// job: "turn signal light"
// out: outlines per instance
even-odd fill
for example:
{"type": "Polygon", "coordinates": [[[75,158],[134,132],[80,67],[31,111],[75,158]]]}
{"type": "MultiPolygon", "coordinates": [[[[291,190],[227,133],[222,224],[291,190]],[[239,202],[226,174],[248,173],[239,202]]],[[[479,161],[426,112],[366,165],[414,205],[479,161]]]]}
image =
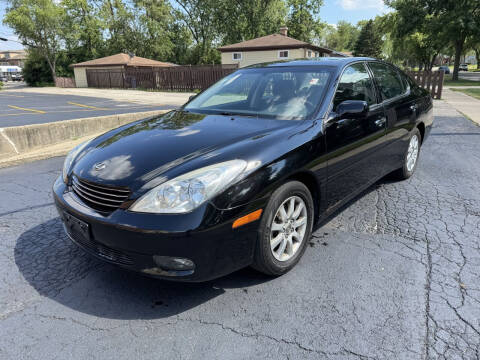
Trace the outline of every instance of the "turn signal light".
{"type": "Polygon", "coordinates": [[[236,220],[234,222],[232,226],[233,229],[244,225],[257,220],[259,219],[261,215],[263,210],[261,209],[259,209],[236,220]]]}

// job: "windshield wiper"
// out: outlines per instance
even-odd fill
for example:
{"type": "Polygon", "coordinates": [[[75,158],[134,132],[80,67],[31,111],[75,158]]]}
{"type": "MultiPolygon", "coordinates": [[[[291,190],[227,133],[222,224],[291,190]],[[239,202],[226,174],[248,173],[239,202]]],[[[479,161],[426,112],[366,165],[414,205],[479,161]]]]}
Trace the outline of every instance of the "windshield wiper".
{"type": "Polygon", "coordinates": [[[230,112],[224,111],[226,112],[222,112],[218,113],[221,115],[228,116],[234,116],[251,117],[258,117],[258,115],[256,114],[252,114],[238,113],[230,112]]]}

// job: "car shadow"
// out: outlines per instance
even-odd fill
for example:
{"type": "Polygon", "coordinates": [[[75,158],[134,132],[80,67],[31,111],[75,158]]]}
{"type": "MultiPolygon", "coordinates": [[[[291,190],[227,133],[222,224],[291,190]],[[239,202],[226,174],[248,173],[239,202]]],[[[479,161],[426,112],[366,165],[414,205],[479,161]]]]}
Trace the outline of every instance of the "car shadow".
{"type": "MultiPolygon", "coordinates": [[[[268,277],[249,268],[243,269],[221,278],[203,283],[190,283],[174,282],[150,278],[100,261],[86,253],[71,242],[65,234],[60,218],[55,218],[23,232],[17,240],[14,252],[15,262],[26,281],[40,294],[76,311],[103,318],[118,319],[153,319],[174,316],[207,302],[225,293],[225,289],[241,289],[248,294],[249,288],[270,281],[278,281],[274,278],[268,277]]],[[[392,181],[387,177],[361,193],[326,218],[316,224],[314,232],[365,195],[392,181]]]]}
{"type": "Polygon", "coordinates": [[[224,293],[225,289],[240,288],[247,294],[249,288],[273,279],[251,269],[247,268],[216,280],[203,283],[188,283],[174,282],[149,278],[137,273],[106,264],[87,254],[71,242],[64,233],[60,218],[54,218],[24,232],[17,240],[14,252],[15,262],[24,278],[38,293],[74,310],[99,317],[115,319],[151,319],[168,317],[179,314],[206,302],[224,293]]]}

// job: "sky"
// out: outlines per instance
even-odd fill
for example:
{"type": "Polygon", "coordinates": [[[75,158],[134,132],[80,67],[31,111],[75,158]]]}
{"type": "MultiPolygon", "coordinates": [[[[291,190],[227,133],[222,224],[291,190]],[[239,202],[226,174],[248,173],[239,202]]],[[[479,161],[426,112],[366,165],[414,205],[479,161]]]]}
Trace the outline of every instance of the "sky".
{"type": "MultiPolygon", "coordinates": [[[[337,24],[341,19],[355,24],[361,20],[374,18],[375,16],[380,15],[388,11],[388,8],[384,5],[383,0],[324,0],[324,5],[320,11],[320,18],[325,22],[329,24],[337,24]]],[[[18,40],[11,29],[1,23],[1,21],[5,13],[6,4],[5,0],[0,0],[0,37],[5,37],[14,40],[18,40]]],[[[0,41],[0,51],[5,50],[12,50],[21,49],[23,45],[10,41],[6,42],[0,41]]]]}

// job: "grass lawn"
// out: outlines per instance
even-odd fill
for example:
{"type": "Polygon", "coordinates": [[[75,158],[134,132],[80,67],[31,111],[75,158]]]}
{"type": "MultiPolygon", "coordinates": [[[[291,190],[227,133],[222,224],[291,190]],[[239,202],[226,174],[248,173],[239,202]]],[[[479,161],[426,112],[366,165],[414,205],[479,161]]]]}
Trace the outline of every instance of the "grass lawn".
{"type": "Polygon", "coordinates": [[[480,81],[476,81],[470,80],[460,79],[456,81],[453,81],[452,78],[452,74],[446,74],[444,78],[444,85],[447,86],[480,86],[480,81]]]}
{"type": "Polygon", "coordinates": [[[476,89],[452,89],[450,90],[457,91],[458,91],[470,96],[471,96],[480,100],[480,88],[476,89]]]}

